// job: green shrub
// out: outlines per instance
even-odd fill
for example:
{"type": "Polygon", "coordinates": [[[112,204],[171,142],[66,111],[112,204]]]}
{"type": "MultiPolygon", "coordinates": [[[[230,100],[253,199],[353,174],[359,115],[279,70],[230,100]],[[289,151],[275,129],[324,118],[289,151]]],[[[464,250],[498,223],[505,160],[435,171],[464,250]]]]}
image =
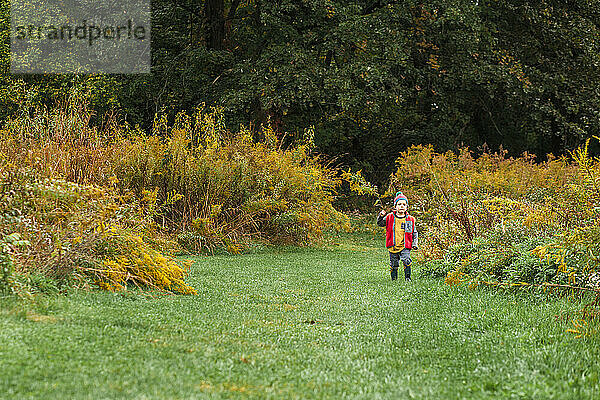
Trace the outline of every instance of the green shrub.
{"type": "Polygon", "coordinates": [[[534,237],[525,235],[521,236],[511,229],[504,226],[504,229],[497,227],[484,236],[477,237],[472,242],[455,245],[449,249],[443,262],[448,272],[456,271],[462,274],[462,280],[480,281],[488,283],[519,284],[525,283],[538,285],[544,283],[569,284],[568,275],[558,272],[556,266],[543,261],[535,254],[535,250],[544,245],[551,242],[551,237],[534,237]]]}
{"type": "Polygon", "coordinates": [[[67,285],[62,285],[61,282],[47,276],[39,274],[31,274],[24,279],[24,283],[29,287],[32,293],[40,293],[48,295],[60,294],[62,288],[67,285]]]}
{"type": "Polygon", "coordinates": [[[8,292],[12,292],[13,287],[14,275],[14,263],[11,256],[9,254],[2,252],[0,255],[0,292],[4,293],[8,292]]]}
{"type": "Polygon", "coordinates": [[[444,279],[455,265],[445,260],[438,259],[426,261],[422,268],[422,274],[423,276],[435,279],[444,279]]]}
{"type": "Polygon", "coordinates": [[[12,233],[4,236],[0,241],[0,292],[7,293],[7,292],[11,293],[14,291],[15,271],[15,266],[14,257],[20,250],[29,246],[30,242],[22,239],[20,233],[12,233]]]}

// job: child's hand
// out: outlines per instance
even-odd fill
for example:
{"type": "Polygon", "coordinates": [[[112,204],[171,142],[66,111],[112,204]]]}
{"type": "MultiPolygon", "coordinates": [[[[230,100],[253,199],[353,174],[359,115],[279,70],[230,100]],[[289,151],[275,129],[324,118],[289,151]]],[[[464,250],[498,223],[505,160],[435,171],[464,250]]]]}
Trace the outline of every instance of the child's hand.
{"type": "Polygon", "coordinates": [[[386,211],[382,209],[379,214],[381,216],[383,216],[387,214],[387,213],[386,211]]]}

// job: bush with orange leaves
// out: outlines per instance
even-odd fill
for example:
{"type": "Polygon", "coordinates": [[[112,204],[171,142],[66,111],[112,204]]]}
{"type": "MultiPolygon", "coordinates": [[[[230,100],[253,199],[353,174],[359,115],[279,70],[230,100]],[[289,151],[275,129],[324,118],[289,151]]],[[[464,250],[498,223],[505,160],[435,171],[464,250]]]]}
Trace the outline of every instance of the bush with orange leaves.
{"type": "MultiPolygon", "coordinates": [[[[550,156],[547,162],[536,163],[534,156],[526,154],[518,158],[507,157],[505,152],[483,154],[475,158],[466,147],[457,152],[436,153],[431,146],[413,146],[401,154],[396,162],[397,170],[391,177],[389,193],[400,190],[409,198],[411,211],[417,216],[426,241],[422,243],[421,249],[427,259],[440,259],[449,246],[459,243],[470,242],[476,237],[484,235],[499,225],[502,230],[513,220],[523,220],[544,205],[548,198],[555,198],[565,185],[577,178],[577,169],[564,158],[557,159],[550,156]]],[[[539,229],[540,225],[530,224],[532,230],[539,229]]]]}
{"type": "Polygon", "coordinates": [[[482,285],[513,289],[538,288],[575,294],[580,297],[593,299],[584,309],[574,332],[584,335],[597,328],[588,321],[600,319],[600,159],[588,155],[588,143],[573,152],[570,158],[564,157],[557,159],[549,156],[547,162],[535,163],[533,157],[526,154],[517,158],[506,157],[504,153],[484,154],[476,158],[465,148],[458,153],[436,153],[431,146],[414,146],[403,153],[397,161],[398,170],[392,177],[390,193],[401,190],[410,198],[412,213],[417,214],[421,228],[421,249],[427,261],[425,271],[432,276],[445,277],[447,284],[468,284],[470,288],[482,285]]]}
{"type": "Polygon", "coordinates": [[[122,190],[131,190],[140,198],[145,190],[153,190],[161,207],[157,214],[157,220],[162,228],[178,235],[181,244],[190,251],[212,251],[219,247],[235,254],[249,245],[252,239],[273,243],[287,242],[306,245],[322,239],[324,230],[331,226],[341,226],[349,224],[347,218],[333,208],[332,203],[341,180],[334,168],[329,168],[317,157],[312,155],[312,129],[306,129],[303,141],[287,149],[282,148],[279,138],[270,126],[262,126],[257,133],[243,127],[238,132],[231,132],[225,127],[223,109],[212,108],[207,110],[199,109],[194,115],[178,114],[173,124],[169,124],[166,117],[156,117],[153,136],[136,135],[128,137],[121,142],[119,156],[114,162],[114,173],[122,190]]]}
{"type": "Polygon", "coordinates": [[[0,131],[0,155],[5,162],[1,167],[4,208],[7,218],[1,220],[0,234],[20,232],[30,247],[10,256],[18,263],[17,274],[37,273],[62,279],[78,278],[85,284],[91,276],[93,283],[106,289],[117,290],[131,284],[182,293],[194,292],[184,281],[188,266],[164,256],[154,249],[200,252],[221,249],[233,253],[240,253],[254,241],[305,244],[319,241],[328,227],[348,227],[348,218],[333,208],[332,202],[341,181],[337,171],[312,154],[314,131],[306,129],[303,140],[291,147],[283,148],[277,134],[267,125],[254,132],[242,127],[237,133],[225,128],[223,109],[199,109],[191,115],[181,113],[170,123],[165,116],[157,116],[151,133],[147,134],[110,119],[100,126],[91,125],[93,113],[76,95],[57,108],[26,110],[7,122],[0,131]]]}
{"type": "Polygon", "coordinates": [[[34,281],[36,276],[44,276],[55,280],[59,286],[71,285],[84,286],[94,285],[109,290],[121,290],[131,285],[175,293],[192,294],[196,291],[184,282],[189,268],[188,264],[163,255],[152,248],[149,242],[141,237],[151,226],[145,206],[134,200],[127,201],[112,188],[78,184],[55,178],[41,178],[30,168],[10,161],[0,153],[0,182],[2,190],[0,199],[0,242],[7,244],[3,253],[13,267],[12,276],[8,277],[8,291],[20,294],[36,292],[28,283],[34,281]]]}

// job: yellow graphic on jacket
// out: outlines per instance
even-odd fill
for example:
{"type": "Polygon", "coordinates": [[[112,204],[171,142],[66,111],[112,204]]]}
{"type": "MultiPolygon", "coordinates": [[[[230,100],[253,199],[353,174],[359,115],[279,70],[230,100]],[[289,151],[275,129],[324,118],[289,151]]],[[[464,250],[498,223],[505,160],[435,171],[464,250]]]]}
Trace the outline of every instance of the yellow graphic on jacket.
{"type": "Polygon", "coordinates": [[[397,253],[401,252],[404,248],[405,229],[404,229],[406,218],[402,218],[396,217],[394,223],[394,241],[395,245],[392,247],[388,247],[388,251],[392,253],[397,253]]]}

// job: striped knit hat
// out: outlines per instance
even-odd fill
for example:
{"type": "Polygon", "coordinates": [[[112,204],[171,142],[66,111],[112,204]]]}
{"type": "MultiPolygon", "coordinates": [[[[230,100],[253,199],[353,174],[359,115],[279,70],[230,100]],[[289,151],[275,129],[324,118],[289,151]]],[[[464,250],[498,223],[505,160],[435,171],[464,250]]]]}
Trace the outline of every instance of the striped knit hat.
{"type": "Polygon", "coordinates": [[[395,197],[394,200],[394,207],[399,201],[404,200],[408,206],[408,199],[401,193],[403,192],[397,192],[395,197]]]}

